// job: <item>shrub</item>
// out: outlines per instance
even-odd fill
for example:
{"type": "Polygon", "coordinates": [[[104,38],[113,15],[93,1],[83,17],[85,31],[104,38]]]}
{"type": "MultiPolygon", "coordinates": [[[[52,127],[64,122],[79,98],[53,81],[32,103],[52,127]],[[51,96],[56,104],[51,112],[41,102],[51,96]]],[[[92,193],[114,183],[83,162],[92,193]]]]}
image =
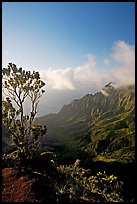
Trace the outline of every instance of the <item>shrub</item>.
{"type": "Polygon", "coordinates": [[[96,201],[109,202],[123,202],[122,193],[122,182],[118,180],[117,176],[111,175],[107,175],[104,171],[103,173],[99,172],[95,175],[94,175],[87,177],[85,175],[85,169],[77,167],[75,168],[74,166],[70,165],[71,166],[59,165],[58,170],[66,175],[66,179],[58,186],[57,187],[57,193],[60,197],[65,194],[68,194],[69,199],[74,200],[79,197],[95,197],[96,201]]]}

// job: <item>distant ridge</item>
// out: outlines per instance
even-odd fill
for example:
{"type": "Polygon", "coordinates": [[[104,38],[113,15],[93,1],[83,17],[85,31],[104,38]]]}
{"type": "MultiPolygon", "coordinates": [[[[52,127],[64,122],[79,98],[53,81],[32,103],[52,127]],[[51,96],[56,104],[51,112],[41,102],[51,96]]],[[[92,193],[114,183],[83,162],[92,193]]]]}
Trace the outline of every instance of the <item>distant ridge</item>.
{"type": "Polygon", "coordinates": [[[71,155],[76,155],[76,152],[85,151],[93,155],[97,159],[110,159],[122,162],[125,162],[134,160],[135,144],[135,85],[131,85],[117,88],[116,89],[114,83],[108,82],[102,90],[94,94],[87,94],[80,99],[76,99],[68,104],[63,106],[61,110],[56,114],[51,114],[36,118],[35,123],[39,123],[46,124],[48,129],[48,133],[44,141],[45,142],[56,147],[65,147],[66,154],[71,155]]]}

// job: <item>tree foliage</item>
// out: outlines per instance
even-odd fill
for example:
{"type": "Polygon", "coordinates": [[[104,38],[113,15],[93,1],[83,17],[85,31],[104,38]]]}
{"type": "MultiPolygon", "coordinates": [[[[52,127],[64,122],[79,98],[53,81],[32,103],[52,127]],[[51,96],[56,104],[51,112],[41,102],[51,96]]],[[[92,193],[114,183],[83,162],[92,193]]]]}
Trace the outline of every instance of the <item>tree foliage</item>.
{"type": "Polygon", "coordinates": [[[22,67],[18,68],[15,64],[11,63],[9,63],[7,67],[2,69],[2,81],[3,95],[7,97],[2,101],[2,122],[9,132],[14,142],[17,146],[20,154],[24,156],[28,156],[30,155],[32,151],[32,147],[37,147],[39,146],[40,138],[45,134],[47,130],[46,126],[33,126],[34,119],[37,113],[39,101],[41,97],[45,91],[42,89],[45,85],[45,83],[40,79],[40,75],[39,72],[32,71],[34,72],[32,73],[29,71],[25,71],[22,67]],[[29,114],[25,114],[24,107],[26,99],[27,100],[29,100],[30,104],[30,112],[29,114]]]}

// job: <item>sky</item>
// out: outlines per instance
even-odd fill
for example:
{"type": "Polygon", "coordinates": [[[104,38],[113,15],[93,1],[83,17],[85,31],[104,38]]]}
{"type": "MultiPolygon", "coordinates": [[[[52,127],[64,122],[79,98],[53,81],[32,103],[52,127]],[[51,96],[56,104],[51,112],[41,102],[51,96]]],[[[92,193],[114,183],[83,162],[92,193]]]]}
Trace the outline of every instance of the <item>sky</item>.
{"type": "Polygon", "coordinates": [[[42,79],[46,84],[45,88],[46,92],[40,102],[38,116],[50,113],[55,113],[59,111],[64,104],[68,104],[73,99],[82,97],[88,93],[94,93],[102,89],[106,83],[112,81],[118,85],[127,85],[135,83],[135,2],[63,2],[2,2],[2,67],[6,67],[9,62],[15,63],[18,67],[22,67],[26,70],[35,71],[39,71],[42,79]]]}

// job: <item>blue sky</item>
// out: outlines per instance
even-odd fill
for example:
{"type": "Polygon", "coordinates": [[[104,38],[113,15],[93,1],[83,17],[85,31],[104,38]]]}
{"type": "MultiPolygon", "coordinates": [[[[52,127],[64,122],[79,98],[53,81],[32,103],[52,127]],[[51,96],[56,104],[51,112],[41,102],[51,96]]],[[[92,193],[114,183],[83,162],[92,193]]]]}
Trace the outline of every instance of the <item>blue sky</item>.
{"type": "Polygon", "coordinates": [[[19,62],[20,66],[30,67],[32,69],[50,67],[62,67],[74,66],[84,62],[85,60],[85,54],[94,53],[99,59],[109,52],[109,50],[114,42],[115,41],[120,39],[133,45],[135,37],[134,34],[134,20],[135,16],[134,11],[134,3],[98,3],[89,2],[85,3],[80,2],[78,3],[69,2],[65,3],[53,3],[40,2],[42,3],[34,2],[31,3],[27,2],[4,2],[2,5],[2,18],[3,40],[3,63],[7,65],[8,59],[19,62]],[[4,54],[6,52],[8,56],[4,54]]]}
{"type": "Polygon", "coordinates": [[[40,70],[42,76],[47,82],[47,89],[49,89],[49,100],[55,97],[50,95],[52,92],[54,96],[56,89],[56,97],[58,92],[59,96],[64,94],[63,90],[69,91],[66,101],[59,102],[60,105],[70,100],[75,97],[80,97],[88,92],[97,90],[113,76],[115,76],[114,80],[119,83],[121,80],[117,75],[121,76],[121,73],[126,73],[123,82],[124,84],[127,79],[129,84],[134,77],[134,55],[135,33],[135,3],[131,2],[108,2],[63,2],[49,2],[2,2],[2,65],[6,66],[10,61],[28,70],[40,70]],[[57,83],[56,81],[57,76],[61,83],[57,83]],[[132,74],[131,78],[127,78],[130,72],[132,74]],[[123,66],[127,68],[123,71],[123,66]],[[115,69],[118,73],[113,73],[115,69]],[[77,92],[79,88],[82,92],[77,92]],[[76,94],[74,94],[74,90],[77,90],[76,94]],[[131,63],[133,66],[128,67],[131,63]],[[91,75],[90,79],[87,78],[91,75]]]}

